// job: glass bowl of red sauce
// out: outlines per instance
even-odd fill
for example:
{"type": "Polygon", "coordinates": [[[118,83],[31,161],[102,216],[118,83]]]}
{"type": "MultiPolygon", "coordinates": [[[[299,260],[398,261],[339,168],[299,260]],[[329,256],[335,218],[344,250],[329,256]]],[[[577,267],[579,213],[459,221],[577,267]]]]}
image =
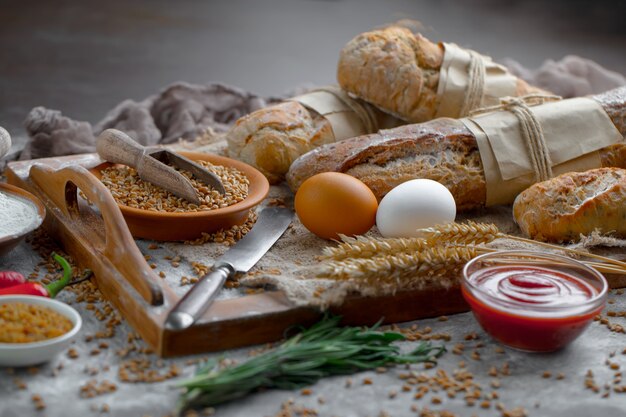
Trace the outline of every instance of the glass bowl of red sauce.
{"type": "Polygon", "coordinates": [[[550,352],[563,348],[578,337],[606,305],[608,282],[598,271],[578,261],[562,256],[529,251],[501,251],[478,256],[467,263],[463,270],[462,293],[483,329],[503,345],[525,351],[538,352],[550,352]]]}

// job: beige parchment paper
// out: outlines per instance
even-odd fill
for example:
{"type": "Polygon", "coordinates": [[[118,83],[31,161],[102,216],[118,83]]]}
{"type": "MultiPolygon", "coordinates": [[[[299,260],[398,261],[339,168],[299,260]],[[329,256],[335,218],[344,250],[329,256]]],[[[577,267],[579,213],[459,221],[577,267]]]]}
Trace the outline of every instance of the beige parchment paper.
{"type": "MultiPolygon", "coordinates": [[[[623,141],[623,137],[597,102],[588,98],[576,98],[542,104],[531,108],[543,131],[552,164],[553,175],[596,168],[601,166],[598,150],[613,144],[623,141]]],[[[530,158],[528,149],[521,132],[519,120],[509,111],[499,111],[460,119],[476,137],[485,174],[486,184],[486,206],[512,203],[517,195],[535,182],[535,175],[530,158]]]]}
{"type": "Polygon", "coordinates": [[[289,100],[295,101],[316,112],[327,119],[332,128],[336,140],[340,140],[376,132],[380,129],[394,127],[403,123],[392,116],[377,110],[367,103],[350,95],[337,86],[325,86],[289,100]]]}
{"type": "Polygon", "coordinates": [[[509,73],[504,66],[494,63],[491,58],[460,47],[452,43],[442,43],[444,50],[444,57],[440,72],[440,76],[437,93],[440,99],[440,103],[435,117],[447,117],[458,118],[466,115],[460,114],[470,83],[468,70],[471,59],[471,53],[480,58],[483,62],[485,70],[484,77],[484,86],[479,108],[499,104],[499,97],[511,96],[515,95],[516,87],[516,77],[509,73]]]}

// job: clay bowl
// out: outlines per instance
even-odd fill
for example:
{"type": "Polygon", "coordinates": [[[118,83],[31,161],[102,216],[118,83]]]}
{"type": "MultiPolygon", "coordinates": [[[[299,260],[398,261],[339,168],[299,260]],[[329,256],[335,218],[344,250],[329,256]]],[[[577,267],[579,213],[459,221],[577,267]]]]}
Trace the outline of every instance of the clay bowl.
{"type": "Polygon", "coordinates": [[[36,207],[38,214],[38,220],[33,222],[18,233],[19,234],[10,235],[0,238],[0,256],[3,256],[7,254],[13,249],[31,232],[38,228],[44,220],[46,213],[45,207],[37,197],[30,193],[18,187],[4,183],[0,183],[0,191],[18,197],[31,203],[36,207]]]}
{"type": "MultiPolygon", "coordinates": [[[[192,160],[198,160],[207,161],[213,164],[236,168],[248,178],[250,182],[248,196],[242,201],[227,207],[208,211],[181,213],[158,212],[132,208],[124,205],[118,204],[132,235],[137,238],[142,238],[160,241],[176,241],[191,240],[201,237],[202,233],[211,233],[223,229],[228,229],[235,225],[241,225],[247,220],[250,210],[261,202],[266,196],[269,191],[269,183],[263,174],[251,166],[242,162],[228,158],[211,154],[188,152],[178,152],[182,155],[192,160]]],[[[103,163],[89,170],[101,180],[102,170],[113,165],[109,163],[103,163]]]]}

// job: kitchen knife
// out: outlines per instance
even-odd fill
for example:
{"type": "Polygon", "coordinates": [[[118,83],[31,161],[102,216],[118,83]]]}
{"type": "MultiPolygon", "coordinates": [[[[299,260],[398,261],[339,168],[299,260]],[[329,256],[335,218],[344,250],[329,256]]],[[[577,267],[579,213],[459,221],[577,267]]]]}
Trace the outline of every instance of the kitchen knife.
{"type": "Polygon", "coordinates": [[[169,330],[182,330],[190,326],[207,310],[227,279],[237,273],[244,273],[250,270],[282,235],[289,225],[293,217],[293,212],[286,208],[270,207],[261,211],[256,222],[251,231],[247,234],[215,262],[211,271],[195,284],[170,312],[165,322],[165,327],[169,330]]]}

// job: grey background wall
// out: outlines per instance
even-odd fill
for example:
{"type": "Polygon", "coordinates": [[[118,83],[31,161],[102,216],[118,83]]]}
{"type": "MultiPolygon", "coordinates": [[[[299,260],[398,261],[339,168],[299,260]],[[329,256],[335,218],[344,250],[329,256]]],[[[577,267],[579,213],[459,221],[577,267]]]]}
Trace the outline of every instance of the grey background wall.
{"type": "Polygon", "coordinates": [[[299,86],[333,82],[338,53],[342,45],[358,33],[386,23],[405,18],[422,22],[425,34],[435,40],[453,41],[476,49],[497,59],[510,57],[529,67],[537,67],[547,58],[559,59],[568,54],[575,54],[592,59],[615,71],[626,73],[626,1],[548,1],[376,0],[322,0],[134,1],[2,0],[0,11],[0,123],[16,137],[24,134],[21,124],[28,111],[36,104],[58,109],[74,118],[96,122],[113,106],[125,98],[142,99],[177,79],[195,83],[224,82],[264,95],[277,95],[299,86]]]}

